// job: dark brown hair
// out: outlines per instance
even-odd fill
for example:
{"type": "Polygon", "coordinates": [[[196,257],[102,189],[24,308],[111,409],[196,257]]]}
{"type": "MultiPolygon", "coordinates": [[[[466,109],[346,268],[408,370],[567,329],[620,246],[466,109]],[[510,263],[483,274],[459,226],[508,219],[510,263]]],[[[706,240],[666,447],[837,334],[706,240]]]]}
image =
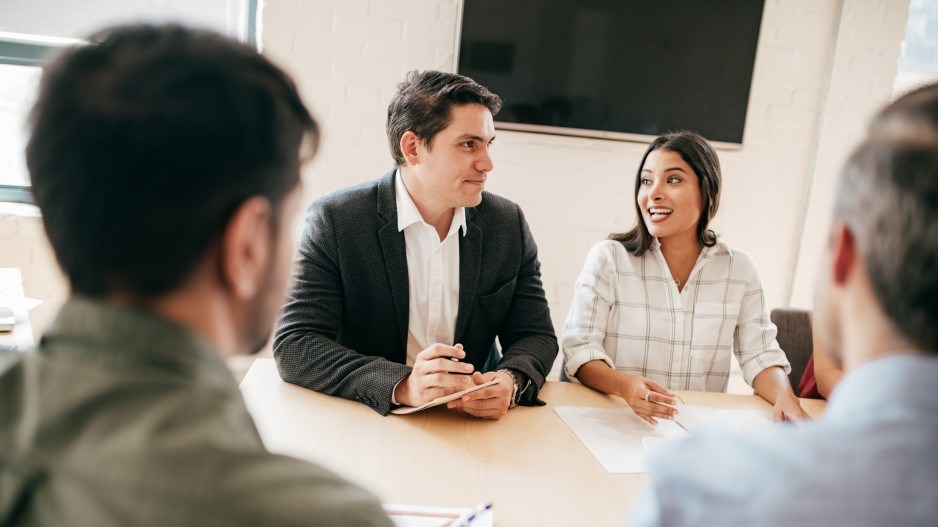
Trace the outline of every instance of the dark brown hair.
{"type": "MultiPolygon", "coordinates": [[[[696,133],[688,131],[680,131],[666,134],[655,139],[644,153],[636,174],[634,188],[636,197],[640,188],[643,168],[649,153],[659,149],[675,152],[690,166],[698,178],[702,205],[701,213],[697,226],[698,239],[703,246],[710,247],[716,243],[717,236],[715,232],[707,227],[719,208],[721,181],[721,170],[718,156],[706,139],[696,133]]],[[[637,225],[628,232],[610,234],[609,239],[621,242],[629,252],[640,257],[651,247],[653,238],[643,220],[642,211],[636,199],[633,200],[637,216],[637,225]]]]}
{"type": "Polygon", "coordinates": [[[399,166],[403,166],[405,162],[400,146],[401,137],[410,130],[430,148],[433,138],[451,122],[452,106],[460,106],[468,104],[480,104],[486,107],[494,117],[501,108],[501,99],[486,88],[467,77],[461,75],[432,70],[421,71],[413,70],[408,73],[403,81],[397,85],[397,90],[388,107],[386,128],[390,149],[395,162],[399,166]]]}
{"type": "Polygon", "coordinates": [[[274,224],[285,196],[299,183],[301,162],[314,151],[319,127],[301,100],[292,79],[253,48],[211,32],[174,25],[116,27],[89,37],[90,44],[69,48],[44,69],[38,99],[31,113],[31,136],[26,152],[34,197],[56,256],[75,292],[96,297],[121,292],[152,299],[171,292],[189,275],[224,229],[237,207],[252,196],[263,196],[272,203],[274,224]],[[309,153],[301,154],[303,144],[310,144],[309,153]]]}

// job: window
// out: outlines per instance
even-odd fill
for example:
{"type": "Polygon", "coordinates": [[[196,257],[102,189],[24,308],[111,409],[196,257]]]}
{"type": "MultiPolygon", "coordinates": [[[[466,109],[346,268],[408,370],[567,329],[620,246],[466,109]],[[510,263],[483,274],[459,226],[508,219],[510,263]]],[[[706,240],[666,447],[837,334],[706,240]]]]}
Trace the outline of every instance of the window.
{"type": "Polygon", "coordinates": [[[897,96],[927,83],[938,81],[938,2],[927,0],[912,0],[910,7],[905,37],[900,55],[897,76],[894,84],[893,93],[897,96]]]}
{"type": "Polygon", "coordinates": [[[59,47],[79,42],[80,38],[104,27],[126,22],[176,22],[211,29],[246,42],[255,42],[257,29],[256,18],[258,0],[126,0],[119,2],[104,0],[0,0],[0,10],[3,14],[0,24],[0,201],[28,203],[32,201],[24,154],[28,137],[26,121],[33,102],[44,62],[59,47]]]}

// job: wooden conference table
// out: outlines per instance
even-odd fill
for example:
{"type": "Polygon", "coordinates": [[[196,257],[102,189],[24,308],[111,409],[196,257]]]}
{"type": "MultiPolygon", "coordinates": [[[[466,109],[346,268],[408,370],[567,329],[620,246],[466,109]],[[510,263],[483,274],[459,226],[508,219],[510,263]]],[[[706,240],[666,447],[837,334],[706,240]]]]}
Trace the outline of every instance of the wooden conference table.
{"type": "MultiPolygon", "coordinates": [[[[439,407],[407,416],[381,416],[365,405],[313,392],[281,381],[273,359],[257,359],[243,380],[240,387],[266,446],[272,451],[316,462],[371,490],[385,503],[454,507],[468,507],[491,500],[497,527],[558,525],[621,526],[633,501],[646,482],[645,474],[612,474],[605,471],[555,414],[552,406],[581,406],[604,407],[625,404],[620,399],[601,394],[576,383],[548,382],[540,393],[547,406],[514,408],[499,421],[485,421],[439,407]]],[[[759,397],[698,392],[680,392],[686,403],[732,408],[754,408],[770,411],[771,407],[759,397]]],[[[823,412],[824,402],[804,399],[803,408],[815,418],[823,412]]]]}

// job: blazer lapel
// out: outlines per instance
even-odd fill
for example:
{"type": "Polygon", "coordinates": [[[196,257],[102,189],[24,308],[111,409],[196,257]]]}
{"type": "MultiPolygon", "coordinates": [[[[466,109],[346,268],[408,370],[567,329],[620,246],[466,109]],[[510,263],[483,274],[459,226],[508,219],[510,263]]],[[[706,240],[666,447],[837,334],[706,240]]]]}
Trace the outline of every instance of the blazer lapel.
{"type": "Polygon", "coordinates": [[[481,270],[481,266],[483,242],[483,232],[472,220],[477,212],[475,208],[466,208],[466,220],[467,232],[465,236],[460,236],[460,259],[459,280],[460,284],[458,309],[455,332],[455,343],[460,343],[463,339],[468,322],[478,294],[478,288],[481,270]]]}
{"type": "Polygon", "coordinates": [[[400,349],[403,353],[400,359],[401,364],[406,360],[407,334],[409,311],[409,283],[404,233],[398,230],[395,191],[395,178],[396,170],[392,170],[381,179],[377,191],[377,205],[378,211],[388,222],[378,230],[378,236],[384,259],[386,273],[390,286],[398,324],[400,349]]]}

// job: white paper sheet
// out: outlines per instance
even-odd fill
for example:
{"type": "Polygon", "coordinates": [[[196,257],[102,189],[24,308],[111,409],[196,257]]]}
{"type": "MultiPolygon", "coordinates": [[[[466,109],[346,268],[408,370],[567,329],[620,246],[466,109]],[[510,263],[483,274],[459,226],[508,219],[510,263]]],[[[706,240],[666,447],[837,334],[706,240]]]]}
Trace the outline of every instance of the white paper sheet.
{"type": "MultiPolygon", "coordinates": [[[[389,504],[382,505],[396,527],[452,527],[454,523],[458,523],[465,518],[466,514],[472,511],[472,508],[437,507],[389,504]]],[[[478,513],[471,522],[462,524],[468,527],[493,527],[494,517],[492,508],[478,513]]]]}
{"type": "Polygon", "coordinates": [[[658,427],[653,427],[637,416],[630,409],[622,407],[609,407],[603,408],[562,406],[553,408],[560,418],[603,467],[611,473],[643,473],[647,471],[645,464],[647,443],[651,451],[664,442],[685,437],[687,433],[672,421],[660,420],[658,427]]]}
{"type": "Polygon", "coordinates": [[[772,425],[772,421],[764,413],[757,410],[729,409],[697,405],[677,405],[676,423],[660,419],[657,427],[652,427],[626,407],[608,407],[604,408],[563,406],[553,408],[560,418],[601,465],[610,473],[647,473],[645,462],[647,455],[667,443],[687,436],[688,432],[693,433],[702,428],[719,428],[731,433],[744,432],[772,425]]]}
{"type": "Polygon", "coordinates": [[[732,432],[744,432],[773,425],[771,419],[761,411],[749,409],[727,409],[697,405],[679,405],[676,420],[688,432],[693,433],[701,428],[720,428],[732,432]]]}

